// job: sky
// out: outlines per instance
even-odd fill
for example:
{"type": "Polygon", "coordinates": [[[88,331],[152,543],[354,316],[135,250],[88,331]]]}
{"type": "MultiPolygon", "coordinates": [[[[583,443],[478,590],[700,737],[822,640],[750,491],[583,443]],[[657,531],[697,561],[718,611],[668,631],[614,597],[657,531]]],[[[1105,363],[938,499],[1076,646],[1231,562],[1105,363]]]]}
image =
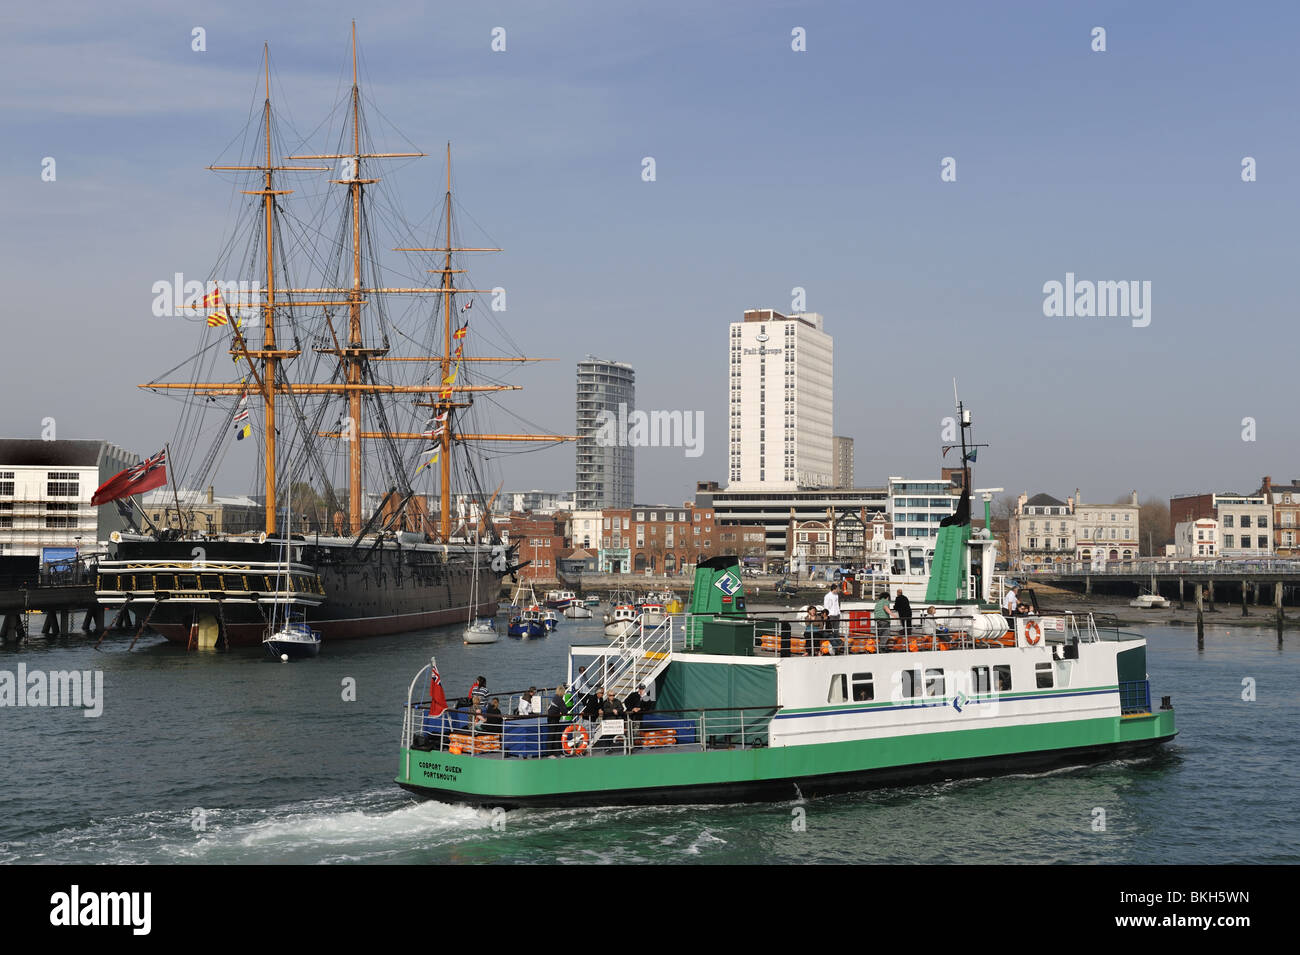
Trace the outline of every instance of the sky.
{"type": "MultiPolygon", "coordinates": [[[[188,356],[201,332],[193,322],[152,315],[153,284],[178,273],[205,278],[229,238],[242,197],[207,165],[231,160],[261,105],[262,43],[270,44],[273,98],[288,141],[308,140],[347,90],[349,22],[356,17],[363,87],[377,147],[431,154],[383,171],[411,222],[427,229],[442,194],[444,144],[450,141],[463,236],[504,250],[473,262],[474,281],[508,289],[508,308],[483,324],[481,346],[555,359],[503,373],[526,390],[501,398],[500,430],[573,431],[575,362],[590,354],[634,365],[639,408],[691,412],[703,426],[702,455],[658,447],[637,451],[636,499],[645,503],[689,500],[697,480],[726,480],[727,326],[750,307],[790,310],[798,287],[835,341],[835,433],[855,438],[857,484],[938,474],[955,377],[982,444],[975,485],[1097,501],[1255,487],[1299,477],[1294,279],[1300,152],[1294,43],[1300,12],[1293,4],[1125,3],[369,3],[358,8],[326,0],[315,4],[56,3],[12,9],[0,45],[0,95],[5,117],[0,244],[5,350],[0,435],[37,438],[53,418],[59,438],[103,438],[144,455],[176,436],[178,404],[137,389],[188,356]],[[1045,316],[1045,283],[1075,281],[1151,283],[1149,318],[1045,316]],[[941,178],[945,157],[955,161],[955,182],[941,178]],[[206,50],[192,50],[193,30],[203,28],[206,50]],[[492,50],[495,29],[504,29],[505,51],[492,50]]],[[[575,453],[570,445],[493,462],[507,489],[572,489],[575,453]]],[[[223,452],[219,491],[250,492],[239,446],[223,452]]]]}

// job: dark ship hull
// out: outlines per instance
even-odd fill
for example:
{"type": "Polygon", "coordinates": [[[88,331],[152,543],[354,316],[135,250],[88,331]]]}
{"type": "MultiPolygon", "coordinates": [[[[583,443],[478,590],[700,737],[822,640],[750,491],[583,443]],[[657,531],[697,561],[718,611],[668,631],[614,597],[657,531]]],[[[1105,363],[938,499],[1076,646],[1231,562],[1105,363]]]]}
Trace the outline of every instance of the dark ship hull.
{"type": "Polygon", "coordinates": [[[112,614],[125,607],[135,625],[145,624],[172,642],[191,647],[257,646],[264,640],[275,608],[299,613],[328,641],[408,632],[467,621],[476,562],[478,567],[480,598],[474,611],[477,616],[494,616],[503,570],[493,570],[491,554],[462,545],[404,545],[392,540],[361,542],[333,539],[329,541],[295,540],[288,574],[282,545],[272,541],[121,541],[115,558],[100,563],[96,597],[112,614]]]}

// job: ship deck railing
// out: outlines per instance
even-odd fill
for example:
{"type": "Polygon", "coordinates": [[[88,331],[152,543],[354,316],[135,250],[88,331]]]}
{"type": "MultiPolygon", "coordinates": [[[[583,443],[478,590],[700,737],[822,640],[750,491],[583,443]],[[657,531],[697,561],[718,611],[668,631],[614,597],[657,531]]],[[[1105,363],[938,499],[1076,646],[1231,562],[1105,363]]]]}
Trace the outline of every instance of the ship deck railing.
{"type": "Polygon", "coordinates": [[[909,625],[893,616],[886,627],[868,610],[843,611],[836,625],[829,627],[808,619],[805,611],[751,611],[746,617],[755,623],[754,655],[789,657],[1004,648],[1017,645],[1018,621],[1056,620],[1062,629],[1043,628],[1044,642],[1074,644],[1122,638],[1117,622],[1110,615],[1078,614],[1068,611],[1041,610],[1009,616],[1001,613],[1005,630],[978,635],[972,630],[973,617],[999,611],[972,606],[968,608],[944,608],[933,614],[914,614],[909,625]]]}
{"type": "Polygon", "coordinates": [[[604,756],[762,748],[768,746],[768,729],[778,707],[738,707],[652,710],[637,718],[588,718],[576,712],[554,720],[543,715],[502,715],[500,724],[477,722],[480,718],[467,707],[449,708],[437,716],[430,716],[430,701],[408,703],[403,734],[403,748],[499,759],[584,758],[604,756]]]}
{"type": "Polygon", "coordinates": [[[1148,680],[1140,681],[1122,681],[1118,684],[1121,702],[1121,716],[1127,716],[1146,715],[1151,713],[1150,684],[1148,680]]]}

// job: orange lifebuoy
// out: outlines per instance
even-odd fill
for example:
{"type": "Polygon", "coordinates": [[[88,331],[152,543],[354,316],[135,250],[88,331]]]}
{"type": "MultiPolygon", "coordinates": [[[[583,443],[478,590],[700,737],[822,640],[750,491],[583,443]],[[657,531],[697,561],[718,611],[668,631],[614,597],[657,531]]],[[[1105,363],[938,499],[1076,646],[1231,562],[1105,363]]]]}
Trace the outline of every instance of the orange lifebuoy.
{"type": "Polygon", "coordinates": [[[852,581],[846,577],[841,579],[841,593],[845,595],[851,595],[852,591],[852,581]]]}
{"type": "Polygon", "coordinates": [[[1038,644],[1042,636],[1041,628],[1038,622],[1033,620],[1028,620],[1025,624],[1025,640],[1028,645],[1033,646],[1038,644]],[[1032,629],[1033,635],[1030,634],[1032,629]]]}
{"type": "Polygon", "coordinates": [[[585,753],[588,747],[590,735],[586,728],[578,724],[572,724],[562,733],[562,747],[566,755],[581,754],[585,753]]]}
{"type": "Polygon", "coordinates": [[[833,649],[829,640],[823,640],[820,645],[820,651],[821,655],[833,655],[833,649]]]}

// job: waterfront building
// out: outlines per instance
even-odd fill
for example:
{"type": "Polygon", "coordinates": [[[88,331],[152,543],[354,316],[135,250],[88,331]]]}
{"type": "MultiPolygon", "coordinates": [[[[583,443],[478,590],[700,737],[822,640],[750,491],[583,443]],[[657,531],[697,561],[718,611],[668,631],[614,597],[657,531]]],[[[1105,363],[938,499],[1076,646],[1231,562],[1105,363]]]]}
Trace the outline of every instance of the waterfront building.
{"type": "Polygon", "coordinates": [[[832,533],[828,523],[820,520],[798,521],[791,519],[788,530],[786,552],[790,557],[792,569],[798,573],[805,573],[819,564],[829,563],[832,556],[832,533]]]}
{"type": "MultiPolygon", "coordinates": [[[[203,534],[246,534],[260,532],[265,526],[264,505],[253,497],[216,495],[212,486],[203,491],[165,486],[150,491],[139,498],[141,508],[155,527],[161,530],[183,530],[203,534]]],[[[292,523],[294,532],[306,533],[321,527],[317,515],[295,514],[292,523]]],[[[380,501],[375,500],[374,507],[378,508],[380,501]]],[[[328,515],[323,526],[328,527],[328,515]]]]}
{"type": "Polygon", "coordinates": [[[505,520],[497,522],[496,527],[506,543],[518,542],[518,559],[530,562],[516,573],[517,578],[539,583],[555,582],[560,560],[569,554],[572,548],[566,548],[565,529],[569,517],[567,513],[548,515],[513,512],[505,520]]]}
{"type": "Polygon", "coordinates": [[[1218,544],[1219,530],[1217,521],[1211,518],[1200,518],[1193,521],[1179,523],[1175,527],[1174,533],[1173,556],[1180,558],[1213,558],[1219,555],[1218,544]]]}
{"type": "Polygon", "coordinates": [[[536,514],[553,514],[558,512],[575,510],[574,494],[567,492],[535,490],[525,491],[508,491],[498,496],[508,503],[508,512],[530,512],[536,514]]]}
{"type": "Polygon", "coordinates": [[[1274,555],[1281,557],[1300,557],[1300,479],[1295,479],[1288,485],[1272,485],[1271,477],[1265,476],[1258,495],[1264,496],[1272,508],[1273,543],[1274,555]]]}
{"type": "Polygon", "coordinates": [[[961,474],[960,469],[945,469],[948,473],[941,479],[916,479],[890,476],[888,486],[887,513],[892,520],[894,538],[937,538],[940,522],[955,511],[960,492],[959,481],[954,482],[953,477],[961,474]]]}
{"type": "Polygon", "coordinates": [[[1018,499],[1015,513],[1011,519],[1008,561],[1019,568],[1038,567],[1076,560],[1076,520],[1073,496],[1063,501],[1042,492],[1030,498],[1023,492],[1018,499]]]}
{"type": "Polygon", "coordinates": [[[885,488],[777,490],[737,490],[729,486],[724,489],[715,481],[699,481],[696,487],[695,504],[697,508],[711,507],[718,527],[737,525],[765,528],[764,560],[769,569],[777,569],[787,561],[788,528],[792,510],[797,521],[828,520],[828,509],[837,515],[856,514],[864,524],[870,523],[874,514],[887,512],[888,495],[885,488]]]}
{"type": "Polygon", "coordinates": [[[823,317],[817,313],[782,314],[771,309],[748,309],[741,320],[730,324],[729,359],[728,490],[793,490],[831,487],[834,483],[833,414],[833,340],[823,329],[823,317]]]}
{"type": "Polygon", "coordinates": [[[622,438],[621,431],[614,441],[604,440],[610,429],[601,427],[612,416],[615,421],[626,421],[628,413],[635,409],[635,372],[631,365],[587,356],[577,367],[577,440],[575,509],[582,510],[631,507],[634,501],[634,450],[622,438]]]}
{"type": "Polygon", "coordinates": [[[1225,558],[1256,557],[1273,555],[1274,508],[1267,493],[1244,495],[1228,491],[1174,496],[1170,502],[1171,523],[1176,527],[1180,524],[1203,518],[1216,519],[1219,533],[1218,555],[1225,558]]]}
{"type": "Polygon", "coordinates": [[[1128,504],[1083,504],[1079,490],[1075,491],[1074,506],[1076,521],[1076,560],[1087,563],[1134,559],[1139,553],[1139,510],[1136,490],[1131,493],[1128,504]]]}
{"type": "Polygon", "coordinates": [[[601,532],[600,543],[597,553],[600,573],[631,573],[631,508],[603,508],[601,512],[601,532]]]}
{"type": "Polygon", "coordinates": [[[95,550],[97,544],[107,544],[112,532],[130,529],[134,508],[125,500],[96,507],[89,504],[98,486],[116,474],[138,463],[142,458],[104,440],[78,440],[0,439],[0,555],[37,556],[45,561],[73,559],[80,551],[95,550]]]}
{"type": "Polygon", "coordinates": [[[833,440],[833,457],[834,463],[833,488],[854,488],[854,441],[853,437],[835,436],[833,440]]]}

